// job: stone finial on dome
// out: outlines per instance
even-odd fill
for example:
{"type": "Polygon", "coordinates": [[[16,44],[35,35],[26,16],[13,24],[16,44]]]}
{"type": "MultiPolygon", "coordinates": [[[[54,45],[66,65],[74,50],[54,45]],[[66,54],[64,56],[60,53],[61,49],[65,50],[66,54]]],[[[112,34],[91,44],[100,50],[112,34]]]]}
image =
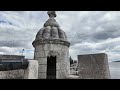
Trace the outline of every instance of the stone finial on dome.
{"type": "Polygon", "coordinates": [[[53,27],[59,27],[59,25],[54,18],[57,16],[55,11],[48,11],[47,14],[49,15],[49,19],[44,23],[44,27],[50,26],[53,27]]]}
{"type": "Polygon", "coordinates": [[[52,18],[53,18],[57,16],[55,11],[48,11],[47,13],[51,19],[52,18]]]}

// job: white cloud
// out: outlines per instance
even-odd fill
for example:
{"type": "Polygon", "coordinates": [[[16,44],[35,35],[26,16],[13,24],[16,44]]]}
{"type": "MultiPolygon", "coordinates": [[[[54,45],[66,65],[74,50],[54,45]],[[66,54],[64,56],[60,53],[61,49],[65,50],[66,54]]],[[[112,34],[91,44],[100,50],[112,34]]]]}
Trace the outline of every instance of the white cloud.
{"type": "MultiPolygon", "coordinates": [[[[109,57],[109,61],[115,60],[119,60],[117,59],[120,58],[119,54],[120,50],[119,43],[120,45],[120,29],[120,12],[114,11],[57,11],[57,15],[56,19],[60,26],[66,33],[71,44],[70,51],[70,56],[72,56],[72,58],[76,60],[77,59],[77,55],[81,54],[94,53],[99,53],[103,52],[107,53],[109,57]]],[[[0,54],[20,54],[21,51],[24,47],[25,51],[24,53],[27,59],[28,58],[33,58],[34,49],[32,45],[32,41],[35,39],[35,35],[36,35],[40,28],[42,28],[44,23],[48,18],[46,11],[0,11],[0,54]]]]}

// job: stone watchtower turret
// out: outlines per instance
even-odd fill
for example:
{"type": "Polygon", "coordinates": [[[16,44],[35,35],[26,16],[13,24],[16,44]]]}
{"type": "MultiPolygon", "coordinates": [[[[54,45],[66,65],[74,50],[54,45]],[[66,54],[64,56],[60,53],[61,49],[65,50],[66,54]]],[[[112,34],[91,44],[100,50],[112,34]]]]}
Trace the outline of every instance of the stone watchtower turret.
{"type": "Polygon", "coordinates": [[[55,12],[56,11],[48,11],[49,18],[44,24],[43,28],[40,29],[37,34],[35,39],[32,44],[33,44],[34,49],[35,47],[34,58],[36,60],[38,60],[39,64],[39,79],[62,79],[66,78],[69,73],[70,73],[70,69],[69,54],[69,48],[70,44],[67,40],[67,37],[65,32],[61,29],[59,25],[54,18],[57,16],[55,12]]]}

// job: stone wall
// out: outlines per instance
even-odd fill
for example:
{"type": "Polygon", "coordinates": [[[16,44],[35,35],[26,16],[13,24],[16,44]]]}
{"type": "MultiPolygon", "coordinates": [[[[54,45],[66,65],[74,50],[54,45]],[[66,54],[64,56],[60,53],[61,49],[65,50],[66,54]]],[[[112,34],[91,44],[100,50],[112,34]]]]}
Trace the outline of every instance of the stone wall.
{"type": "Polygon", "coordinates": [[[29,62],[28,68],[23,70],[24,69],[16,70],[4,71],[0,71],[0,79],[38,79],[38,61],[34,60],[28,60],[29,62]]]}
{"type": "Polygon", "coordinates": [[[96,54],[82,55],[78,55],[78,66],[79,78],[82,79],[110,79],[110,73],[109,69],[108,62],[107,54],[101,53],[100,54],[96,54]]]}
{"type": "Polygon", "coordinates": [[[41,45],[37,45],[35,49],[34,58],[36,60],[38,60],[39,64],[39,79],[46,79],[47,65],[47,56],[54,56],[58,57],[56,59],[57,64],[56,62],[56,70],[57,68],[56,75],[57,73],[56,78],[61,79],[59,78],[64,78],[70,73],[70,69],[69,56],[69,50],[68,46],[63,45],[59,44],[39,44],[41,45]]]}
{"type": "Polygon", "coordinates": [[[0,71],[0,79],[23,79],[24,77],[24,70],[22,69],[18,70],[14,70],[8,71],[0,71]]]}
{"type": "Polygon", "coordinates": [[[29,64],[27,69],[24,70],[24,79],[38,79],[38,68],[39,66],[38,61],[34,60],[29,60],[29,64]]]}

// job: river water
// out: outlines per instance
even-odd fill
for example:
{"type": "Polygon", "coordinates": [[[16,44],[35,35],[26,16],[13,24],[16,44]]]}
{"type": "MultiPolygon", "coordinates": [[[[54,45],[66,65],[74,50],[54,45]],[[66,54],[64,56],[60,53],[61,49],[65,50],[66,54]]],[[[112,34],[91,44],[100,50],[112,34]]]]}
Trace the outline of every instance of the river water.
{"type": "Polygon", "coordinates": [[[120,79],[120,62],[111,62],[110,61],[109,66],[110,71],[111,79],[120,79]]]}

